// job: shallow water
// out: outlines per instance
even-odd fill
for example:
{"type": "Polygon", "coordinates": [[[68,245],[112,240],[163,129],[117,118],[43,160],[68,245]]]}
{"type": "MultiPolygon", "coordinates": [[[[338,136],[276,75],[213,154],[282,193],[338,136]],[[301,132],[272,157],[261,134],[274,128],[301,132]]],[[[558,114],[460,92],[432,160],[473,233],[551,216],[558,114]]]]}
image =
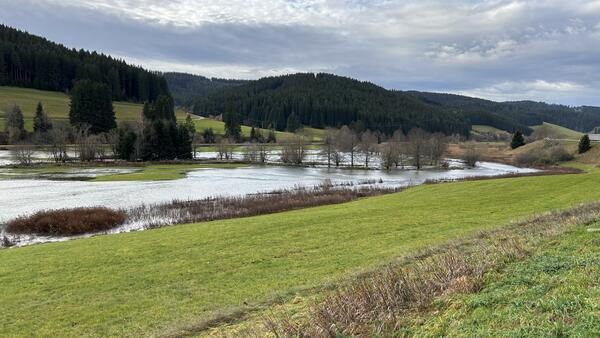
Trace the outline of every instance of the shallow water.
{"type": "MultiPolygon", "coordinates": [[[[313,186],[321,184],[325,179],[330,179],[334,184],[345,183],[361,184],[368,181],[389,186],[406,186],[420,184],[427,180],[437,180],[458,179],[476,176],[495,176],[513,173],[524,173],[536,171],[496,163],[480,162],[477,167],[472,169],[431,170],[394,170],[387,172],[376,170],[359,170],[265,166],[255,166],[233,169],[200,169],[189,172],[185,178],[171,181],[115,182],[62,181],[44,179],[21,179],[0,181],[0,224],[18,216],[30,214],[40,210],[92,206],[104,206],[114,208],[124,208],[147,204],[169,202],[175,199],[183,200],[219,196],[241,195],[290,188],[297,186],[313,186]]],[[[72,173],[71,176],[82,176],[89,173],[72,173]]],[[[455,160],[452,166],[459,165],[455,160]]]]}

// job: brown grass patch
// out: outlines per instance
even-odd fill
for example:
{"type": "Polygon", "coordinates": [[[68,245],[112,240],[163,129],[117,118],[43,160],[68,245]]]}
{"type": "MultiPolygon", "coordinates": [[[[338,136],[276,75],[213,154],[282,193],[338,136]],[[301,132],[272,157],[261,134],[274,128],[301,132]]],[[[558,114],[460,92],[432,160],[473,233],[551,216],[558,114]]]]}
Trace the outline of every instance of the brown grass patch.
{"type": "Polygon", "coordinates": [[[82,208],[64,209],[38,212],[30,216],[20,217],[9,222],[6,227],[7,232],[15,234],[30,234],[54,236],[69,236],[108,230],[122,224],[126,218],[126,214],[122,211],[112,210],[107,208],[98,207],[94,208],[82,208]]]}

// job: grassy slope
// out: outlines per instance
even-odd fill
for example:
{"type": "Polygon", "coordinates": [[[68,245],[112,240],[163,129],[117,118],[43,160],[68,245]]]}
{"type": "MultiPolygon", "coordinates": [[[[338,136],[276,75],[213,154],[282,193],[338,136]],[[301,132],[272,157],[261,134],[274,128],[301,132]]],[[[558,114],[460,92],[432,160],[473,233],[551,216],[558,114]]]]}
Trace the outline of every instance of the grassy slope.
{"type": "MultiPolygon", "coordinates": [[[[216,135],[224,135],[225,132],[224,127],[224,123],[221,121],[205,118],[207,119],[198,119],[194,120],[194,123],[198,132],[202,132],[205,128],[212,128],[216,135]]],[[[320,141],[325,132],[325,131],[321,129],[309,128],[304,128],[304,132],[309,136],[312,141],[320,141]]],[[[281,132],[277,131],[276,136],[278,140],[284,139],[293,135],[287,132],[281,132]]],[[[247,137],[250,135],[251,127],[247,126],[242,126],[242,134],[247,137]]],[[[261,130],[261,131],[265,137],[268,135],[268,130],[261,130]]]]}
{"type": "Polygon", "coordinates": [[[473,125],[472,127],[472,131],[476,133],[483,134],[494,134],[507,135],[511,135],[508,132],[494,127],[486,125],[473,125]]]}
{"type": "Polygon", "coordinates": [[[0,314],[0,331],[8,335],[65,335],[139,335],[159,332],[195,322],[218,312],[241,306],[244,301],[254,304],[278,295],[288,295],[304,287],[317,286],[373,266],[424,246],[443,242],[480,229],[489,228],[536,213],[569,206],[583,202],[600,199],[600,172],[595,171],[589,174],[489,180],[420,186],[401,193],[367,199],[341,205],[327,206],[256,217],[178,226],[143,232],[107,236],[0,251],[0,280],[3,310],[0,314]]]}
{"type": "MultiPolygon", "coordinates": [[[[31,131],[33,127],[32,119],[38,102],[42,102],[50,117],[55,120],[67,120],[68,116],[70,100],[66,94],[59,92],[44,91],[32,89],[21,88],[0,86],[0,127],[3,128],[4,124],[4,113],[8,106],[14,104],[18,104],[21,108],[25,117],[26,129],[31,131]]],[[[114,102],[114,108],[116,115],[118,121],[136,120],[142,110],[142,105],[133,103],[123,102],[114,102]]],[[[179,119],[183,119],[185,115],[183,111],[179,110],[175,113],[179,119]]]]}
{"type": "Polygon", "coordinates": [[[552,134],[559,138],[571,139],[578,140],[583,134],[577,131],[557,125],[545,122],[544,121],[543,125],[536,126],[532,126],[533,129],[536,130],[540,128],[544,128],[548,130],[549,134],[552,134]]]}
{"type": "Polygon", "coordinates": [[[414,329],[409,330],[410,334],[421,337],[553,337],[600,337],[600,233],[588,232],[583,228],[553,240],[538,248],[530,259],[509,265],[504,271],[492,273],[486,277],[487,282],[479,293],[456,297],[441,306],[441,310],[428,318],[414,329]]]}
{"type": "MultiPolygon", "coordinates": [[[[42,102],[46,110],[53,120],[67,120],[69,109],[69,98],[65,93],[13,87],[0,86],[0,130],[4,129],[4,117],[5,111],[11,104],[18,104],[22,109],[25,119],[26,129],[32,132],[33,128],[32,120],[38,102],[42,102]]],[[[137,119],[142,110],[142,104],[123,102],[113,102],[117,121],[132,121],[137,119]]],[[[208,119],[197,119],[194,122],[198,131],[202,131],[206,128],[213,128],[216,134],[220,135],[224,135],[224,122],[208,119]]],[[[306,128],[307,133],[316,141],[319,140],[324,131],[312,128],[306,128]]],[[[183,120],[186,116],[183,110],[178,109],[175,114],[179,120],[183,120]]],[[[247,126],[242,126],[242,134],[249,137],[251,128],[247,126]]],[[[277,137],[282,138],[289,137],[290,133],[277,132],[277,137]]]]}

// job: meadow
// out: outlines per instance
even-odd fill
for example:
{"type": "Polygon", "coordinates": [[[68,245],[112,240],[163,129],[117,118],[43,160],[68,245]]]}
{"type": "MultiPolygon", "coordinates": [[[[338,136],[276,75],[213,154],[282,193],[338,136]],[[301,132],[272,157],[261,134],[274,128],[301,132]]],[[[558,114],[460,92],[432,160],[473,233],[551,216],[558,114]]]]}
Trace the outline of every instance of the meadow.
{"type": "MultiPolygon", "coordinates": [[[[8,108],[14,104],[19,105],[23,113],[25,120],[25,128],[29,131],[33,131],[33,118],[38,102],[42,103],[51,120],[68,122],[70,100],[69,96],[65,93],[23,88],[0,86],[0,130],[4,129],[5,113],[8,108]]],[[[136,121],[139,117],[143,108],[142,104],[127,102],[113,102],[117,123],[128,121],[136,121]]],[[[205,128],[212,128],[216,135],[225,135],[224,122],[207,118],[205,119],[194,119],[194,123],[198,132],[202,132],[205,128]]],[[[312,141],[320,141],[325,131],[312,128],[305,128],[305,131],[312,141]]],[[[187,112],[177,107],[176,114],[178,121],[184,121],[187,112]]],[[[286,132],[276,132],[277,139],[284,139],[293,135],[286,132]]],[[[242,126],[242,135],[246,137],[250,136],[251,127],[247,126],[242,126]]],[[[262,130],[263,135],[266,137],[268,132],[267,130],[262,130]]]]}
{"type": "MultiPolygon", "coordinates": [[[[0,86],[0,129],[4,128],[4,116],[5,112],[11,105],[16,104],[20,106],[24,116],[26,130],[33,131],[33,123],[32,121],[38,102],[42,103],[50,118],[57,121],[68,121],[70,100],[68,95],[64,93],[38,90],[33,89],[0,86]]],[[[130,121],[134,121],[138,119],[142,110],[142,104],[126,102],[114,102],[113,104],[117,122],[130,121]]],[[[178,109],[176,113],[177,118],[181,120],[185,118],[185,113],[178,109]]]]}
{"type": "Polygon", "coordinates": [[[363,199],[349,203],[298,210],[269,215],[176,226],[142,232],[97,237],[0,251],[0,277],[3,310],[0,316],[0,331],[10,336],[52,335],[91,336],[129,336],[170,334],[200,330],[210,319],[221,318],[299,295],[307,294],[428,246],[443,243],[480,230],[490,229],[537,214],[600,199],[600,171],[584,166],[590,172],[582,174],[495,179],[418,186],[399,193],[363,199]]]}

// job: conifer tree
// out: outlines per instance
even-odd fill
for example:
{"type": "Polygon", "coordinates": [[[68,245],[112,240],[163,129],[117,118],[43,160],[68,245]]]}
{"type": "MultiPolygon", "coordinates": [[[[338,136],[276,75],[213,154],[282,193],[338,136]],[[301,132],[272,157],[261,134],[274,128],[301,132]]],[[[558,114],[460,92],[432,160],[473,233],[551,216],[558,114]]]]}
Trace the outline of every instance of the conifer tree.
{"type": "Polygon", "coordinates": [[[76,83],[71,93],[71,102],[69,115],[70,121],[72,125],[79,125],[86,124],[90,126],[90,130],[94,133],[107,132],[116,127],[116,122],[112,102],[112,95],[110,89],[107,85],[89,80],[81,80],[76,83]]]}
{"type": "Polygon", "coordinates": [[[524,137],[521,131],[519,130],[517,130],[514,134],[511,143],[511,148],[514,149],[515,149],[524,145],[525,145],[525,142],[524,137]]]}
{"type": "Polygon", "coordinates": [[[39,102],[37,106],[35,114],[33,120],[33,124],[34,132],[37,133],[44,133],[51,129],[52,129],[52,124],[44,110],[43,106],[41,102],[39,102]]]}
{"type": "Polygon", "coordinates": [[[238,142],[241,138],[241,129],[240,116],[231,103],[228,103],[225,112],[223,116],[223,120],[225,124],[225,136],[234,140],[238,142]]]}
{"type": "Polygon", "coordinates": [[[588,134],[586,134],[581,137],[581,138],[578,145],[578,153],[581,154],[582,154],[588,151],[591,147],[590,139],[588,134]]]}

